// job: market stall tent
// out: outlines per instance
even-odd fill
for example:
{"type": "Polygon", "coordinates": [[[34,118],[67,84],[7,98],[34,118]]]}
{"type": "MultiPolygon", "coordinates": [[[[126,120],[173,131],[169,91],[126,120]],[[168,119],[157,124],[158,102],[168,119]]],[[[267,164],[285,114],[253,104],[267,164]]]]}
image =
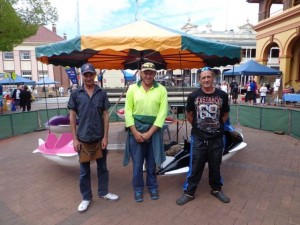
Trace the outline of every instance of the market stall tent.
{"type": "Polygon", "coordinates": [[[235,67],[232,69],[224,72],[223,75],[226,76],[233,76],[244,75],[248,76],[263,75],[267,76],[274,75],[282,75],[282,72],[280,71],[261,64],[253,60],[249,60],[249,61],[239,66],[235,67]]]}

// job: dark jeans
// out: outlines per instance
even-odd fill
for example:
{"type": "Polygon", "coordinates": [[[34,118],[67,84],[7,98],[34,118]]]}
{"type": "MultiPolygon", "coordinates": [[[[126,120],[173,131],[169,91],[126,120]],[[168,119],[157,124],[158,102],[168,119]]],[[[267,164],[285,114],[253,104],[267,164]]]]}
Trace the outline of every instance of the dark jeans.
{"type": "Polygon", "coordinates": [[[130,135],[130,153],[133,163],[133,170],[132,183],[134,191],[141,191],[144,189],[143,168],[144,160],[146,163],[146,185],[149,191],[150,190],[156,190],[158,186],[155,171],[156,171],[156,167],[152,145],[151,140],[148,142],[141,143],[137,143],[134,137],[130,135]]]}
{"type": "Polygon", "coordinates": [[[31,110],[31,103],[27,103],[27,104],[22,105],[22,111],[24,112],[26,108],[28,112],[29,111],[31,110]]]}
{"type": "MultiPolygon", "coordinates": [[[[102,158],[96,160],[97,166],[98,187],[98,195],[101,196],[105,196],[108,192],[109,173],[107,169],[106,158],[107,160],[107,150],[103,150],[102,152],[103,156],[102,158]]],[[[82,195],[82,199],[85,200],[91,200],[93,196],[92,194],[91,183],[91,177],[90,162],[86,162],[84,163],[80,163],[80,191],[82,195]]]]}
{"type": "Polygon", "coordinates": [[[266,96],[261,96],[261,102],[260,100],[261,104],[265,104],[266,102],[266,96]]]}
{"type": "Polygon", "coordinates": [[[183,189],[185,194],[193,195],[196,191],[198,185],[201,179],[206,162],[208,163],[209,171],[209,184],[213,190],[221,190],[223,184],[223,180],[220,173],[220,166],[222,161],[222,157],[224,148],[224,137],[222,136],[209,140],[205,141],[198,137],[192,134],[191,141],[191,149],[189,170],[183,189]]]}

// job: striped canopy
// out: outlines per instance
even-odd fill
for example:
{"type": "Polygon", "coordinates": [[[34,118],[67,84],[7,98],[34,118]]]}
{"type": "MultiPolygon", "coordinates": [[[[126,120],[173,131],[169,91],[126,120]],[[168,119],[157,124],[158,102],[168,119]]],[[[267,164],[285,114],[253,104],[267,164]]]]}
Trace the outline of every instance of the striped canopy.
{"type": "Polygon", "coordinates": [[[42,46],[36,47],[36,56],[39,61],[48,64],[75,67],[79,67],[85,63],[89,62],[99,69],[139,69],[141,63],[148,61],[152,62],[156,65],[157,69],[185,69],[200,68],[204,66],[224,66],[239,63],[241,58],[241,47],[221,43],[197,37],[184,33],[172,30],[146,21],[136,21],[136,22],[103,32],[91,35],[83,35],[73,39],[42,46]]]}

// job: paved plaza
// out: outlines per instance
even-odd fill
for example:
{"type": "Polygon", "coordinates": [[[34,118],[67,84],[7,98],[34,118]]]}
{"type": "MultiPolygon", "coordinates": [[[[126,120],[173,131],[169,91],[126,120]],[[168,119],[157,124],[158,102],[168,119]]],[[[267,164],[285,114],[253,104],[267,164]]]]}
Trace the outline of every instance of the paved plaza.
{"type": "MultiPolygon", "coordinates": [[[[79,176],[79,168],[68,168],[57,165],[38,154],[32,154],[33,150],[37,148],[39,138],[46,138],[49,131],[40,131],[0,140],[0,225],[61,225],[82,224],[86,225],[99,224],[117,225],[166,224],[180,225],[184,224],[211,225],[293,225],[300,224],[300,141],[290,136],[276,134],[244,127],[238,127],[242,129],[248,146],[222,164],[222,172],[225,182],[224,191],[231,199],[230,204],[223,204],[210,194],[207,170],[205,171],[194,200],[183,206],[176,205],[175,201],[182,193],[182,186],[186,175],[161,176],[158,178],[161,198],[156,201],[151,200],[147,192],[143,203],[136,203],[133,198],[133,193],[131,185],[131,176],[132,164],[126,167],[122,166],[123,150],[111,150],[108,155],[108,166],[110,173],[110,191],[119,195],[120,199],[116,203],[96,198],[96,176],[94,163],[92,172],[94,197],[92,204],[88,211],[82,214],[77,212],[77,207],[81,200],[78,184],[79,176]]],[[[124,144],[125,138],[124,123],[112,123],[109,136],[112,149],[116,146],[124,144]]],[[[171,123],[170,127],[172,140],[176,140],[176,125],[171,123]]],[[[179,130],[179,141],[184,135],[185,126],[179,130]]],[[[169,139],[166,132],[163,139],[169,139]]]]}

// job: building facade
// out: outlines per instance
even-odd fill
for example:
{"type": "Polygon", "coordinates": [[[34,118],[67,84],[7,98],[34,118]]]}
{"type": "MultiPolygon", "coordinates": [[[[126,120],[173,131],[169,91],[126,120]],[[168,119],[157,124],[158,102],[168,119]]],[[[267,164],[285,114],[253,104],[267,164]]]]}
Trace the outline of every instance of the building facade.
{"type": "MultiPolygon", "coordinates": [[[[250,60],[256,60],[257,52],[256,37],[257,33],[255,30],[255,26],[249,23],[247,19],[246,23],[238,27],[237,30],[230,29],[230,30],[225,29],[221,31],[214,30],[212,24],[208,23],[204,29],[200,30],[197,25],[192,24],[190,19],[188,19],[188,22],[180,29],[184,32],[195,36],[229,44],[239,46],[242,48],[242,59],[240,65],[250,60]]],[[[279,46],[271,46],[266,54],[267,62],[267,66],[271,67],[275,69],[279,69],[279,46]]],[[[229,82],[234,78],[229,76],[223,77],[223,72],[227,70],[232,69],[233,65],[228,65],[224,67],[219,67],[213,68],[215,73],[217,76],[217,82],[219,83],[224,80],[229,82]]],[[[239,83],[243,84],[247,82],[248,77],[244,77],[235,77],[239,83]]],[[[191,81],[192,83],[197,81],[195,70],[191,70],[191,81]]]]}
{"type": "Polygon", "coordinates": [[[254,28],[257,33],[256,38],[257,43],[256,46],[256,60],[262,64],[266,65],[269,63],[268,54],[272,48],[276,47],[278,48],[279,60],[278,58],[279,68],[283,73],[281,85],[284,89],[288,84],[296,90],[300,89],[300,0],[247,0],[248,3],[255,3],[259,4],[258,23],[254,28]],[[273,15],[271,12],[272,6],[276,4],[282,4],[282,11],[273,15]]]}
{"type": "Polygon", "coordinates": [[[13,51],[7,52],[0,52],[0,73],[6,73],[10,76],[13,72],[23,77],[34,81],[38,81],[44,77],[48,77],[56,81],[60,82],[60,86],[64,86],[66,89],[70,84],[70,82],[64,68],[60,66],[47,65],[41,63],[36,60],[35,51],[35,47],[61,41],[67,37],[61,37],[56,34],[56,28],[53,26],[52,31],[41,25],[38,29],[36,34],[24,40],[23,43],[15,47],[13,51]]]}

